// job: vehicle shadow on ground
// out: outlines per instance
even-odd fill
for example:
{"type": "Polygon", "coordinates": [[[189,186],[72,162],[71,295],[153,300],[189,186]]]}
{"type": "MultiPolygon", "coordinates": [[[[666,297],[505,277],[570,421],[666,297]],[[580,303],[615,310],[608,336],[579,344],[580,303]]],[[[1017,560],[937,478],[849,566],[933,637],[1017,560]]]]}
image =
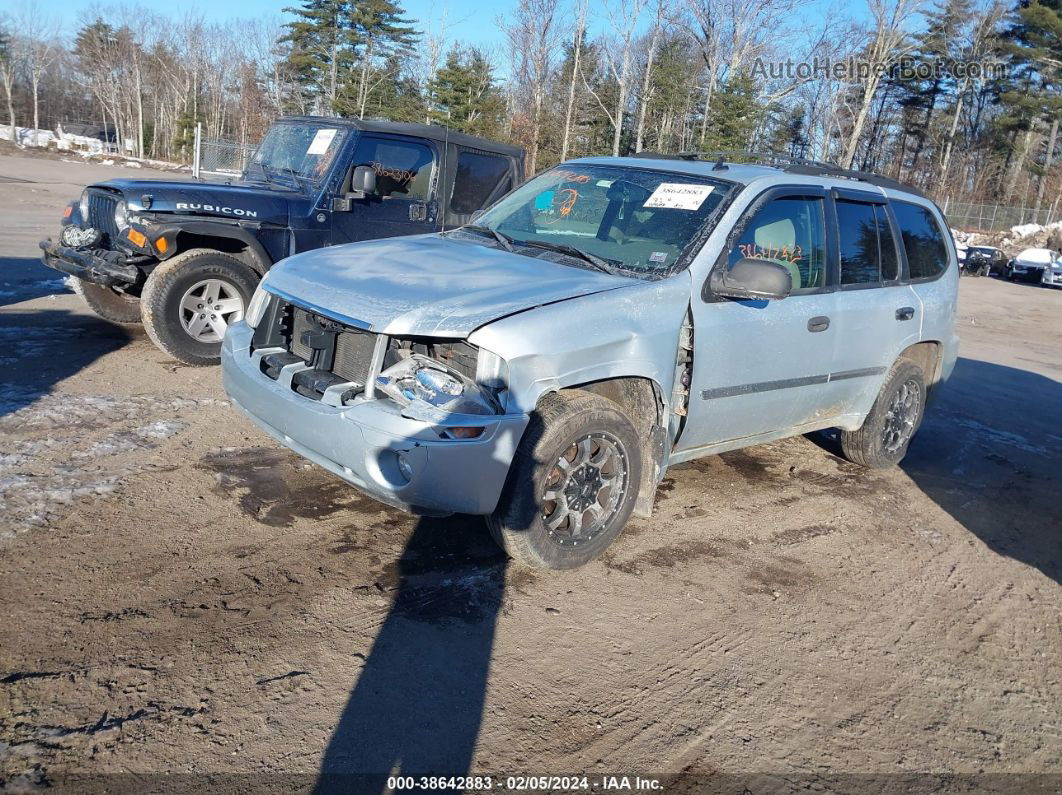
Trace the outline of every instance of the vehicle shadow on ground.
{"type": "Polygon", "coordinates": [[[503,605],[507,560],[490,538],[481,517],[454,517],[446,519],[420,518],[391,574],[397,585],[393,601],[322,759],[316,792],[386,793],[389,774],[461,776],[469,771],[483,713],[497,616],[503,605]]]}
{"type": "MultiPolygon", "coordinates": [[[[1034,567],[1056,582],[1062,583],[1062,439],[1057,422],[1062,415],[1062,382],[1030,371],[961,357],[953,374],[932,403],[901,467],[916,485],[991,550],[1034,567]]],[[[834,454],[841,454],[835,440],[818,437],[813,440],[834,454]]]]}
{"type": "Polygon", "coordinates": [[[0,417],[13,413],[51,392],[55,385],[80,371],[101,357],[126,345],[132,338],[127,329],[91,316],[76,314],[67,310],[43,310],[26,312],[0,311],[0,417]]]}
{"type": "Polygon", "coordinates": [[[39,259],[0,257],[0,306],[6,306],[54,294],[68,294],[72,291],[64,284],[66,276],[43,265],[39,259]]]}

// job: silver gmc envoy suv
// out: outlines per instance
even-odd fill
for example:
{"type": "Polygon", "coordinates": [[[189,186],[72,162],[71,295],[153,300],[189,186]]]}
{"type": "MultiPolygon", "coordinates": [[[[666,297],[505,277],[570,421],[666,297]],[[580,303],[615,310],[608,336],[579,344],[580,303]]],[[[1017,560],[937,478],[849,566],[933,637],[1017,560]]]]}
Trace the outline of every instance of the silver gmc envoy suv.
{"type": "Polygon", "coordinates": [[[819,429],[838,428],[844,455],[869,468],[899,463],[922,420],[928,396],[951,374],[958,353],[954,325],[958,271],[955,248],[939,209],[916,190],[881,177],[819,163],[771,157],[756,164],[644,155],[571,160],[524,183],[466,226],[445,232],[336,246],[292,256],[268,271],[241,322],[230,327],[223,344],[224,386],[236,405],[275,439],[383,503],[422,514],[483,514],[496,540],[520,563],[553,568],[574,568],[598,556],[618,535],[631,515],[649,516],[657,486],[671,464],[819,429]]]}

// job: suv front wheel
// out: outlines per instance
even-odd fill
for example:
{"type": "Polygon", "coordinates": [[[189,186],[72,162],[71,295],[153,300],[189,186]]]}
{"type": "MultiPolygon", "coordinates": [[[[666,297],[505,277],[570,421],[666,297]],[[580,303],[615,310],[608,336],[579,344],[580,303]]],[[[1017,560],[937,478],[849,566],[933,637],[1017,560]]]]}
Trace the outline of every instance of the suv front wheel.
{"type": "Polygon", "coordinates": [[[208,249],[191,249],[159,264],[148,277],[141,300],[144,325],[153,342],[170,356],[186,364],[197,366],[217,364],[220,359],[221,343],[228,326],[242,319],[258,281],[258,276],[251,268],[231,255],[208,249]]]}
{"type": "Polygon", "coordinates": [[[588,393],[575,391],[551,394],[541,399],[515,454],[498,508],[487,520],[493,537],[513,559],[528,566],[568,570],[585,564],[599,555],[618,536],[631,515],[641,480],[641,455],[637,432],[628,418],[613,401],[588,393]]]}
{"type": "Polygon", "coordinates": [[[911,440],[920,426],[924,414],[926,399],[925,379],[922,369],[910,360],[900,359],[892,368],[861,428],[855,431],[841,431],[840,440],[843,453],[849,461],[871,468],[884,468],[899,463],[905,455],[911,440]]]}

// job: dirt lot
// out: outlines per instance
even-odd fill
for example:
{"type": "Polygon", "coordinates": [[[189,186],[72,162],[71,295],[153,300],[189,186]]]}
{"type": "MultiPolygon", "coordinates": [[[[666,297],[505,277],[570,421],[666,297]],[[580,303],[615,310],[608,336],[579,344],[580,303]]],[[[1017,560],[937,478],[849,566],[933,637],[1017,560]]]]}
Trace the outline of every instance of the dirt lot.
{"type": "MultiPolygon", "coordinates": [[[[310,785],[319,772],[632,773],[682,775],[687,782],[743,784],[750,773],[772,773],[780,789],[830,785],[839,774],[955,774],[971,788],[1062,787],[1062,430],[1062,293],[986,279],[962,280],[962,359],[900,470],[864,472],[833,455],[830,439],[801,437],[677,467],[660,487],[654,519],[634,522],[606,558],[573,573],[534,573],[507,567],[478,520],[421,520],[381,507],[269,441],[226,404],[217,370],[177,367],[136,332],[110,326],[88,314],[53,272],[35,264],[37,238],[53,233],[61,207],[89,180],[133,171],[0,156],[0,690],[0,776],[11,789],[62,783],[74,774],[301,773],[310,785]],[[977,776],[1051,772],[1043,780],[977,776]]],[[[380,782],[351,778],[350,791],[368,791],[380,782]]]]}

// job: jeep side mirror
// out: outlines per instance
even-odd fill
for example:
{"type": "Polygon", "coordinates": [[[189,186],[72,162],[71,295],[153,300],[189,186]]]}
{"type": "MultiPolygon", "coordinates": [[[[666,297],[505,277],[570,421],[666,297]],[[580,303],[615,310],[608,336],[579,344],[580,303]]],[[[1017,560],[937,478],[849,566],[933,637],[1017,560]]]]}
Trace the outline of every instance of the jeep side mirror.
{"type": "Polygon", "coordinates": [[[713,271],[710,281],[710,286],[713,293],[724,297],[739,299],[757,299],[778,300],[787,297],[792,289],[792,277],[788,269],[778,263],[762,259],[745,257],[739,260],[729,269],[724,268],[713,271]]]}
{"type": "Polygon", "coordinates": [[[376,172],[372,167],[362,165],[354,168],[351,181],[351,198],[363,198],[367,195],[372,194],[376,192],[376,172]]]}

